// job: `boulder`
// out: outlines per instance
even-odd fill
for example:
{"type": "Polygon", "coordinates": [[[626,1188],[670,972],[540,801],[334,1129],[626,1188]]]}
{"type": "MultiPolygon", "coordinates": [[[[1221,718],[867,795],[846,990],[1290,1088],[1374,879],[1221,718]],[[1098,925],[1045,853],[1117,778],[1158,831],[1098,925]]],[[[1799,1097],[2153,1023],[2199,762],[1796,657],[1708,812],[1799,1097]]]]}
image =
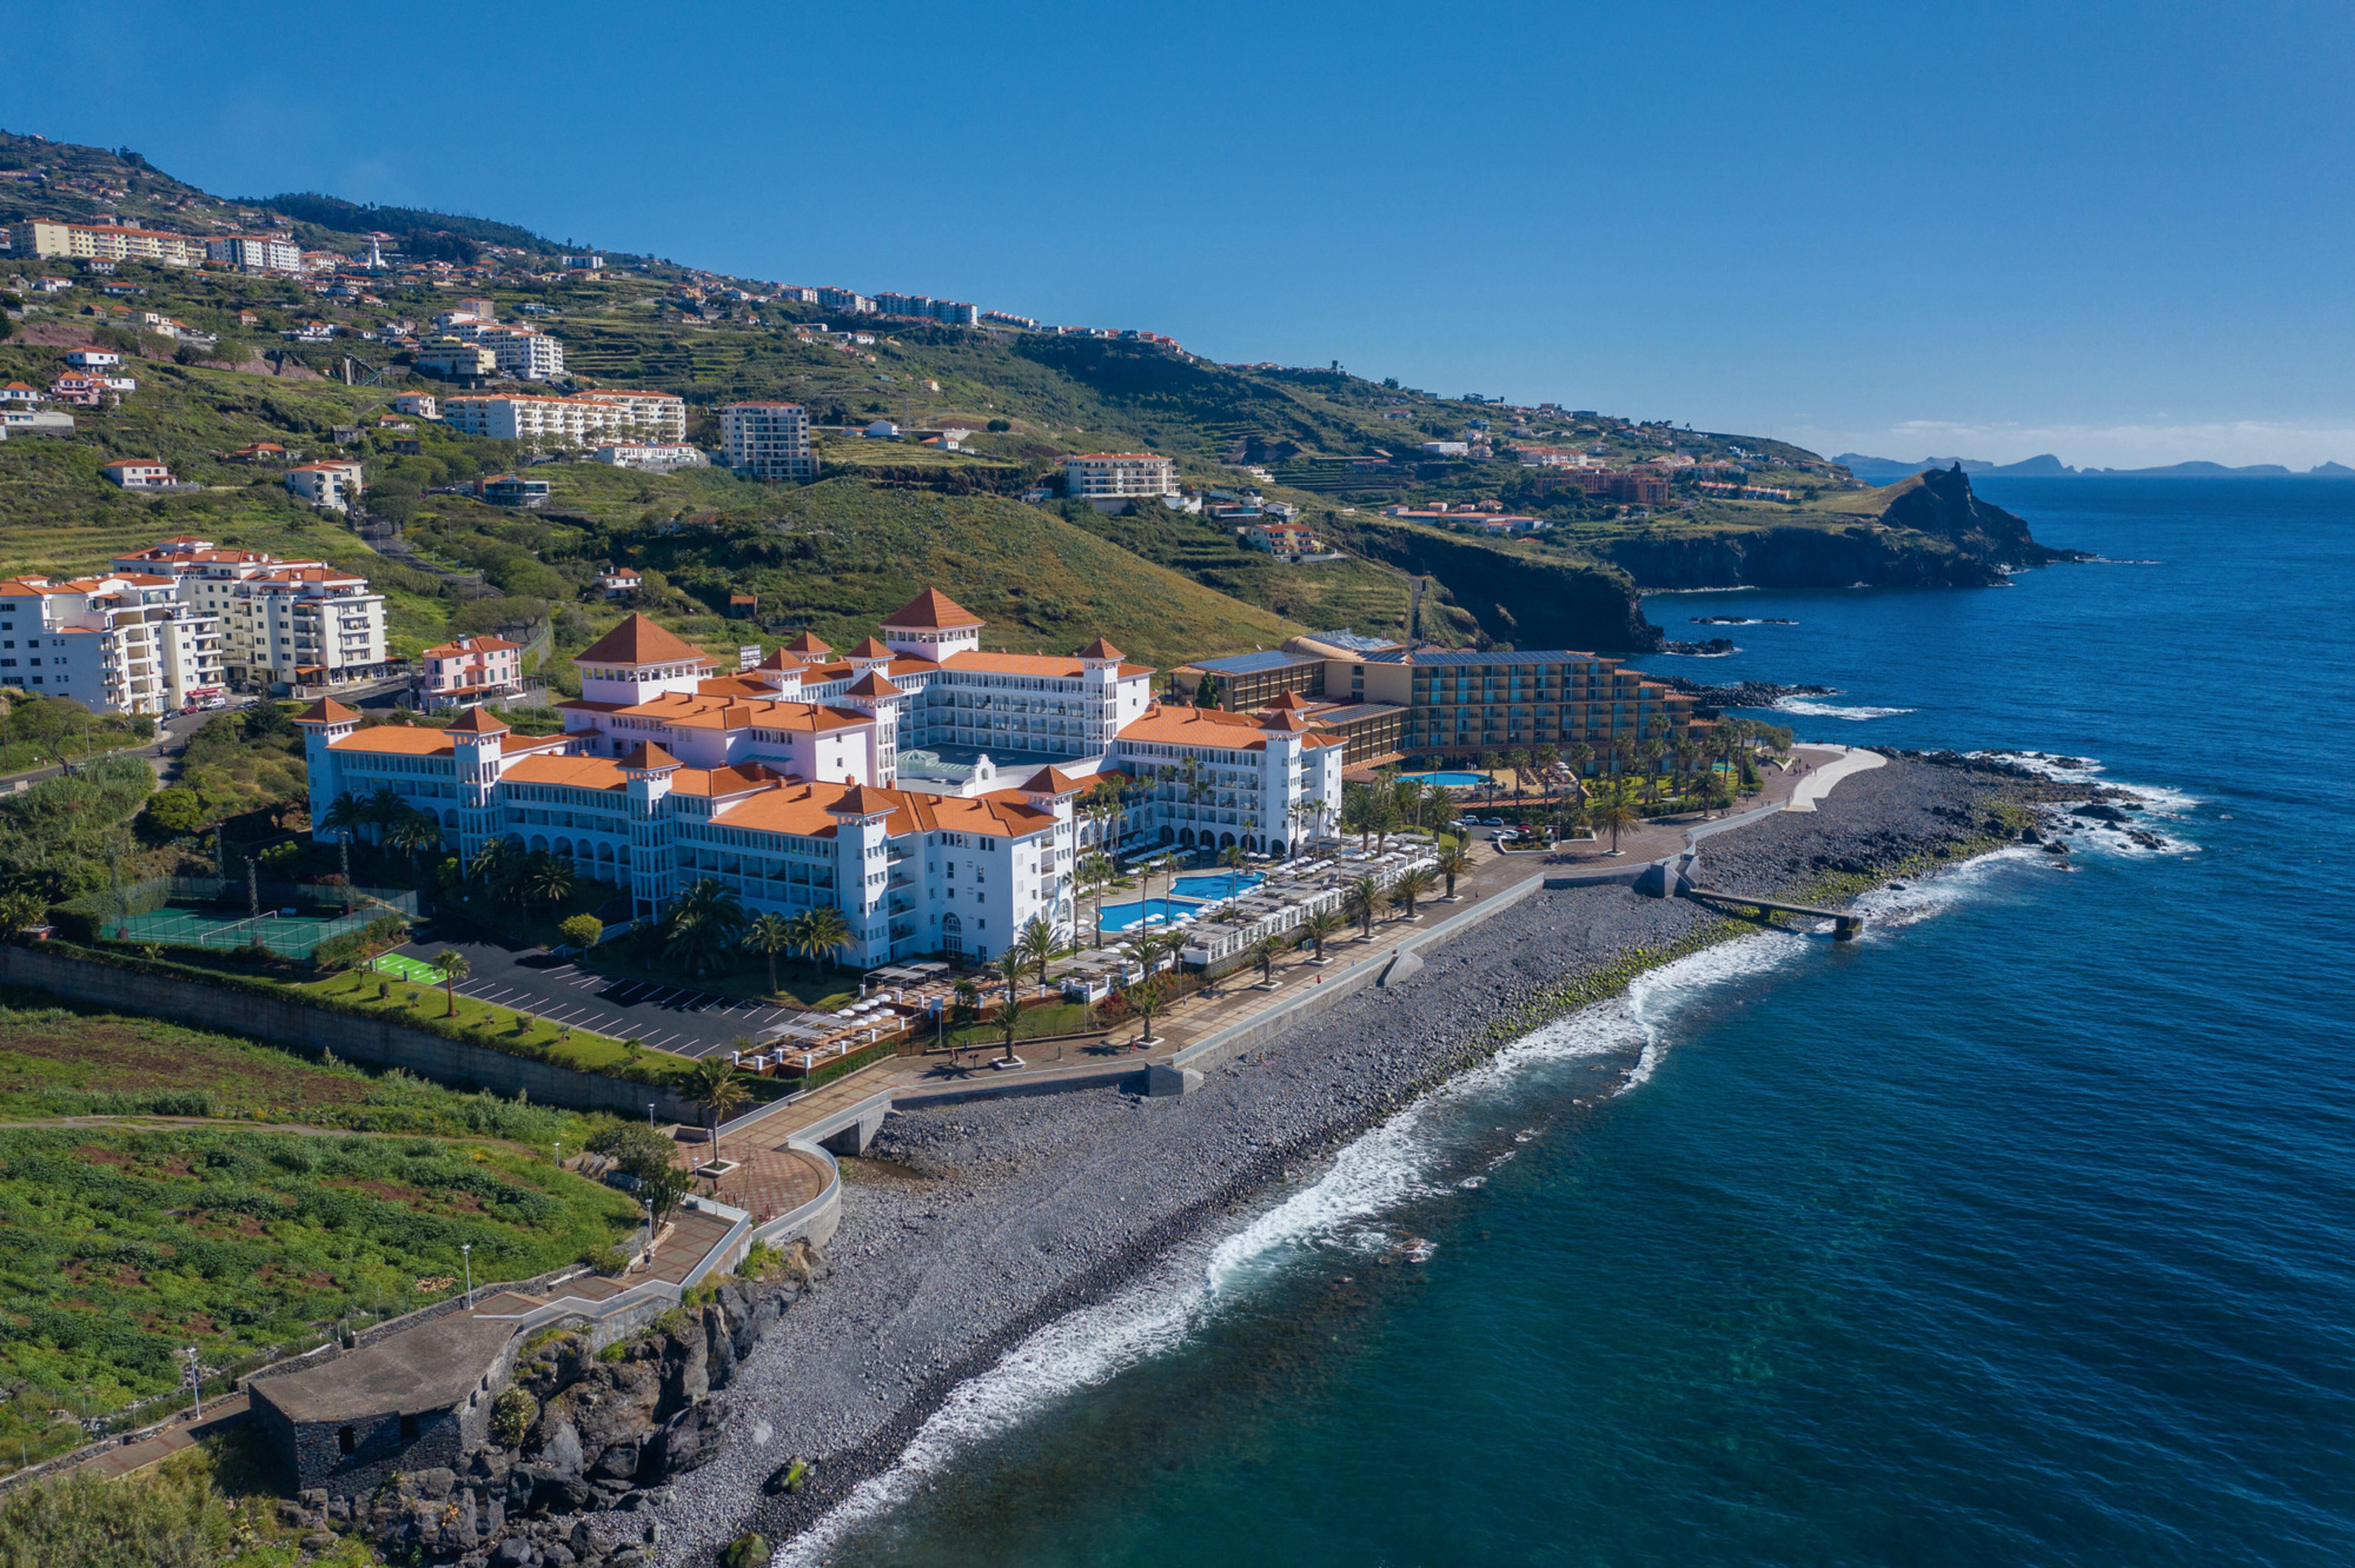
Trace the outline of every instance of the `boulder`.
{"type": "Polygon", "coordinates": [[[559,1422],[549,1435],[539,1456],[539,1463],[547,1468],[570,1474],[579,1474],[584,1467],[584,1449],[580,1434],[570,1420],[559,1422]]]}
{"type": "Polygon", "coordinates": [[[648,1446],[643,1467],[651,1473],[666,1477],[685,1473],[709,1462],[725,1447],[728,1436],[727,1413],[721,1401],[708,1398],[689,1406],[666,1423],[648,1446]]]}
{"type": "Polygon", "coordinates": [[[771,1561],[771,1549],[764,1538],[755,1532],[748,1531],[732,1540],[719,1553],[720,1568],[767,1568],[771,1561]]]}
{"type": "Polygon", "coordinates": [[[638,1442],[631,1440],[613,1443],[604,1448],[590,1469],[591,1477],[626,1481],[636,1476],[640,1467],[641,1449],[638,1442]]]}
{"type": "Polygon", "coordinates": [[[537,1555],[529,1542],[520,1538],[512,1537],[498,1543],[489,1557],[490,1568],[528,1568],[535,1561],[537,1555]]]}

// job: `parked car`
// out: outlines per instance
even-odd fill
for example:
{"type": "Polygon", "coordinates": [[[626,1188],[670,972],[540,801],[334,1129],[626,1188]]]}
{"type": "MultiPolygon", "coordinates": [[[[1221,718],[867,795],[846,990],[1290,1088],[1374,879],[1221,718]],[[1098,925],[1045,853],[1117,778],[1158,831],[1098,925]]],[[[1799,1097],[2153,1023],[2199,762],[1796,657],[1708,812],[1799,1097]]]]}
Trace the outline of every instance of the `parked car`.
{"type": "Polygon", "coordinates": [[[1502,817],[1492,816],[1486,819],[1486,825],[1493,828],[1505,826],[1502,817]]]}

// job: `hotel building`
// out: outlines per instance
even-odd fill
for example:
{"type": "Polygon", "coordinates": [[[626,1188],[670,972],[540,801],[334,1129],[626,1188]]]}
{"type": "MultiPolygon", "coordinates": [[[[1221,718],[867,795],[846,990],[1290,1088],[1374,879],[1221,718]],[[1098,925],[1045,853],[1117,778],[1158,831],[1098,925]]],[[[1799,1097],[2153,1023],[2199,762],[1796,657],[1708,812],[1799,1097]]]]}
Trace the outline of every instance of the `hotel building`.
{"type": "Polygon", "coordinates": [[[386,648],[384,596],[370,592],[368,579],[316,561],[282,560],[259,552],[218,549],[209,541],[181,535],[112,563],[114,571],[155,574],[170,584],[174,597],[218,622],[225,678],[251,685],[332,685],[380,677],[395,671],[386,648]]]}
{"type": "Polygon", "coordinates": [[[580,875],[625,888],[640,914],[651,914],[696,880],[717,877],[755,913],[834,906],[854,931],[845,959],[865,967],[936,951],[994,958],[1033,916],[1073,930],[1074,860],[1097,845],[1117,853],[1162,845],[1226,847],[1279,854],[1338,811],[1343,746],[1288,711],[1260,717],[1160,705],[1150,694],[1153,673],[1099,639],[1072,656],[989,653],[980,648],[981,620],[928,589],[844,655],[807,633],[751,669],[731,673],[645,616],[634,615],[574,658],[583,685],[560,736],[524,741],[476,707],[448,730],[362,726],[351,711],[324,701],[303,716],[316,816],[340,793],[389,787],[439,821],[453,850],[468,858],[492,837],[570,859],[580,875]],[[1100,830],[1073,803],[1114,773],[1125,808],[1100,830]]]}
{"type": "Polygon", "coordinates": [[[0,582],[0,683],[40,695],[71,698],[96,712],[163,715],[191,703],[204,704],[220,696],[224,676],[219,617],[201,612],[178,595],[173,578],[144,572],[118,570],[64,582],[29,576],[0,582]]]}

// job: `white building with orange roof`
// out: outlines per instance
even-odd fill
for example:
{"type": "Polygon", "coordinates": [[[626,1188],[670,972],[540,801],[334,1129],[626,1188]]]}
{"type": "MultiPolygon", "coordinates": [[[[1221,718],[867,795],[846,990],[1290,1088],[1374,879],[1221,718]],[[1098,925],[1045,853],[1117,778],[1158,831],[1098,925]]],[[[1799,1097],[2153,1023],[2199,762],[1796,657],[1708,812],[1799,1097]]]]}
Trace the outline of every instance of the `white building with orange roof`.
{"type": "Polygon", "coordinates": [[[158,715],[219,698],[223,683],[223,651],[219,618],[200,613],[180,598],[173,578],[144,572],[117,570],[63,582],[32,575],[0,582],[0,683],[36,694],[69,697],[98,712],[158,715]]]}
{"type": "Polygon", "coordinates": [[[1072,454],[1063,458],[1067,495],[1090,501],[1161,496],[1178,493],[1175,460],[1156,454],[1134,452],[1072,454]]]}
{"type": "Polygon", "coordinates": [[[522,646],[495,636],[468,636],[426,649],[412,662],[412,688],[426,711],[483,701],[486,698],[511,694],[522,691],[522,646]]]}
{"type": "Polygon", "coordinates": [[[314,505],[339,512],[348,512],[351,503],[365,492],[364,466],[357,461],[332,460],[301,465],[288,470],[283,482],[291,492],[314,505]]]}

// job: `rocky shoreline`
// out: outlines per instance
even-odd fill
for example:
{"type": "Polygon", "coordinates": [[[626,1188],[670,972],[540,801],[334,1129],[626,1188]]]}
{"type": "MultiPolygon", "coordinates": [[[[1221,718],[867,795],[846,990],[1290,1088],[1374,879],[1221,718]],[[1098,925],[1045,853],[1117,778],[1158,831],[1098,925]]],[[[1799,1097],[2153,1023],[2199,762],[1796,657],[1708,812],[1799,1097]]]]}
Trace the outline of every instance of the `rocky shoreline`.
{"type": "MultiPolygon", "coordinates": [[[[1173,1249],[1264,1207],[1271,1192],[1410,1101],[1545,1021],[1583,1002],[1636,959],[1707,939],[1722,917],[1691,902],[1646,899],[1615,885],[1538,893],[1479,927],[1480,938],[1426,953],[1426,969],[1400,989],[1362,991],[1244,1061],[1214,1067],[1197,1094],[1151,1101],[1109,1089],[976,1102],[893,1115],[867,1160],[846,1160],[845,1213],[824,1283],[742,1358],[728,1392],[735,1438],[648,1505],[662,1527],[649,1563],[701,1564],[746,1528],[779,1542],[809,1527],[894,1462],[951,1393],[1041,1328],[1147,1277],[1173,1249]],[[769,1485],[792,1457],[812,1466],[798,1493],[769,1485]]],[[[1763,893],[1857,885],[2065,830],[2062,809],[2097,792],[2015,766],[1950,755],[1908,758],[1844,780],[1814,815],[1780,814],[1707,842],[1701,861],[1711,885],[1763,893]]]]}

